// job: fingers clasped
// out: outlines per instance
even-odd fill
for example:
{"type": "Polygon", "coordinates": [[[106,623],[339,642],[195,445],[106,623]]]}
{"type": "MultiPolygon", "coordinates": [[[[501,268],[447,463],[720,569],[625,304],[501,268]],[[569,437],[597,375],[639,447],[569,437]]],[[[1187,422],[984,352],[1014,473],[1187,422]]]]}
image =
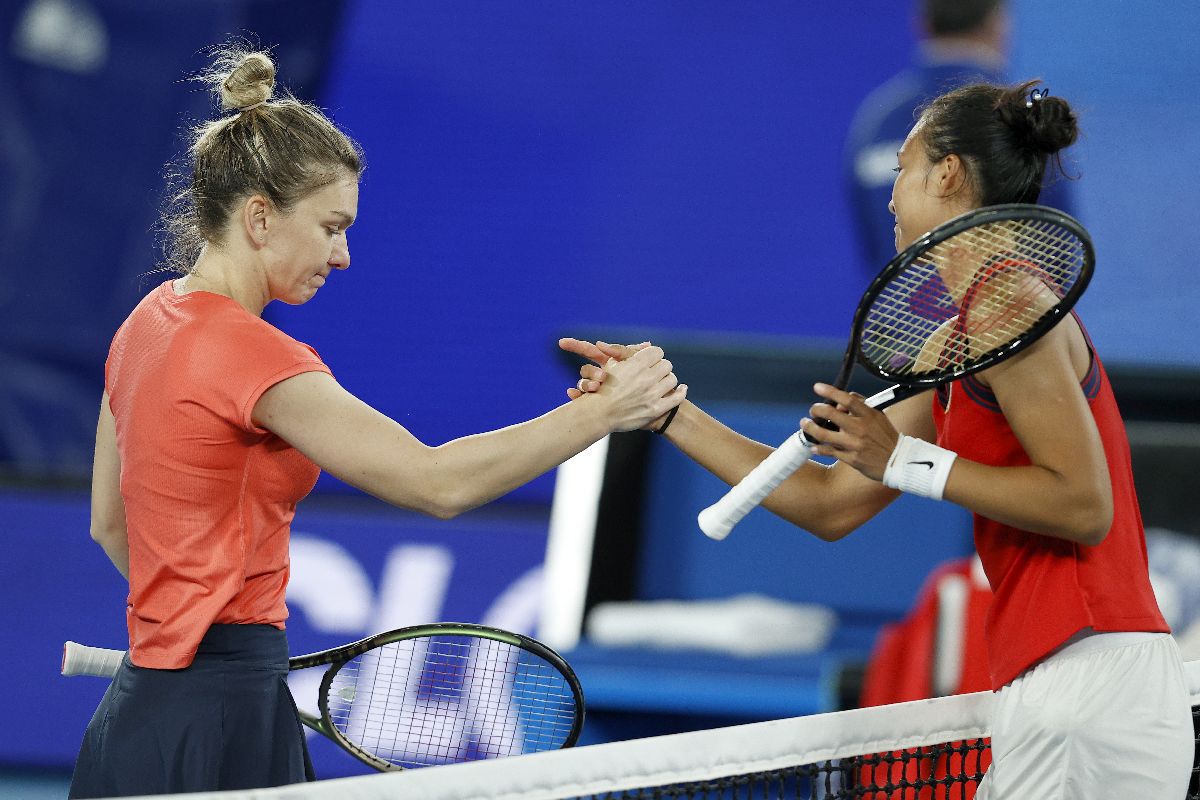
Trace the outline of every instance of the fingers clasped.
{"type": "Polygon", "coordinates": [[[575,385],[567,390],[568,397],[574,400],[586,394],[602,394],[609,396],[605,386],[620,394],[631,393],[640,398],[640,409],[635,409],[639,402],[627,407],[630,421],[621,423],[623,428],[652,427],[680,404],[686,395],[687,387],[679,383],[678,378],[674,375],[672,362],[666,358],[662,349],[647,342],[636,345],[617,345],[601,342],[592,343],[566,338],[559,341],[561,349],[589,358],[593,363],[581,365],[580,378],[575,385]]]}

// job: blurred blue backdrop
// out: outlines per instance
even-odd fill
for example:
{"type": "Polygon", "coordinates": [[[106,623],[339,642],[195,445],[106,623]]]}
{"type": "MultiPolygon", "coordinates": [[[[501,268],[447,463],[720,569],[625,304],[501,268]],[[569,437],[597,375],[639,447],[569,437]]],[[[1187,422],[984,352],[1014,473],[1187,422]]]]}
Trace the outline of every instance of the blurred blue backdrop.
{"type": "MultiPolygon", "coordinates": [[[[157,282],[152,235],[164,162],[178,151],[181,124],[209,113],[208,97],[182,78],[205,63],[200,49],[232,32],[250,31],[277,51],[282,81],[325,106],[368,151],[359,222],[349,236],[354,266],[305,308],[270,308],[267,316],[319,350],[344,384],[431,443],[518,421],[557,404],[570,375],[554,352],[554,338],[567,331],[615,329],[732,331],[839,339],[865,279],[839,173],[843,137],[860,97],[907,62],[916,40],[906,4],[883,0],[811,10],[794,3],[357,2],[348,4],[260,2],[144,4],[128,1],[21,0],[0,11],[8,51],[0,65],[0,197],[7,219],[0,240],[13,265],[0,274],[0,358],[4,365],[0,462],[26,473],[86,474],[103,359],[112,332],[140,294],[157,282]],[[56,23],[82,29],[56,41],[56,23]]],[[[1189,92],[1200,76],[1200,60],[1182,32],[1196,29],[1200,12],[1193,3],[1160,4],[1153,13],[1112,0],[1102,3],[1016,4],[1012,75],[1039,76],[1080,108],[1085,136],[1072,152],[1080,213],[1093,232],[1101,255],[1097,279],[1081,307],[1107,360],[1190,365],[1194,357],[1175,329],[1195,300],[1188,234],[1198,187],[1186,165],[1200,158],[1200,110],[1189,92]]],[[[517,493],[519,500],[546,502],[552,485],[546,478],[517,493]]]]}
{"type": "MultiPolygon", "coordinates": [[[[917,40],[907,3],[886,0],[814,5],[791,2],[563,2],[191,0],[8,0],[0,9],[0,250],[0,464],[15,504],[46,497],[25,488],[33,481],[82,479],[88,472],[105,353],[112,333],[143,292],[158,283],[153,235],[164,163],[178,153],[182,127],[211,113],[208,97],[182,79],[205,64],[202,47],[243,32],[276,49],[282,82],[325,107],[367,150],[359,221],[349,234],[353,265],[303,308],[271,307],[267,317],[319,351],[345,386],[431,443],[519,421],[553,408],[574,378],[555,351],[555,338],[571,332],[709,332],[796,337],[821,347],[840,340],[870,268],[860,263],[841,177],[842,140],[860,98],[907,63],[917,40]]],[[[1137,4],[1114,0],[1015,1],[1012,77],[1039,77],[1080,109],[1084,138],[1072,151],[1080,216],[1096,237],[1100,267],[1080,310],[1107,361],[1194,368],[1196,360],[1181,333],[1200,296],[1192,270],[1200,152],[1200,62],[1191,33],[1200,28],[1196,3],[1137,4]]],[[[122,588],[88,540],[82,494],[6,514],[2,637],[11,649],[41,634],[50,659],[0,668],[39,697],[66,691],[53,681],[54,642],[102,630],[109,644],[121,636],[122,588]],[[28,608],[59,621],[31,633],[28,608]]],[[[553,480],[549,475],[507,498],[517,521],[497,524],[523,542],[495,586],[461,575],[450,583],[452,615],[481,617],[537,564],[553,480]]],[[[0,763],[67,764],[94,701],[76,689],[55,719],[62,732],[2,745],[0,763]]],[[[315,516],[324,539],[354,551],[353,521],[315,516]]],[[[344,639],[343,631],[317,631],[303,612],[296,635],[313,648],[344,639]]],[[[389,517],[388,542],[424,541],[425,527],[389,517]]],[[[382,594],[382,551],[355,554],[382,594]]],[[[463,561],[483,546],[468,534],[446,545],[463,561]]],[[[317,494],[341,496],[349,490],[323,477],[317,494]]],[[[360,629],[389,621],[363,613],[360,629]]]]}

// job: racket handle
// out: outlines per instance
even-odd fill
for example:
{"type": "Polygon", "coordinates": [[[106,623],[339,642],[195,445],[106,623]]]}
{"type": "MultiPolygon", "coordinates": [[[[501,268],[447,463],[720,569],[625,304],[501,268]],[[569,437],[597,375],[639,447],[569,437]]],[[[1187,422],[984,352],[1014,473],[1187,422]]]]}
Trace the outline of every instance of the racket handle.
{"type": "Polygon", "coordinates": [[[787,439],[773,452],[733,487],[716,503],[700,512],[698,520],[701,529],[711,540],[724,540],[734,526],[784,480],[800,468],[810,457],[812,450],[797,432],[787,439]]]}
{"type": "Polygon", "coordinates": [[[80,675],[113,678],[116,674],[124,658],[125,651],[87,646],[70,641],[64,643],[61,675],[66,676],[76,676],[80,675]]]}

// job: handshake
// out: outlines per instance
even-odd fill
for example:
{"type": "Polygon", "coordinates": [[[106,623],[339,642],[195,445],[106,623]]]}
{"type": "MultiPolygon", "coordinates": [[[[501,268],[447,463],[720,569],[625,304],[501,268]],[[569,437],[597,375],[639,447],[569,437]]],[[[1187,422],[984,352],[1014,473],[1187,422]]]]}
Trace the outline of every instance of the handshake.
{"type": "Polygon", "coordinates": [[[627,382],[639,372],[646,372],[647,383],[656,375],[662,375],[656,383],[649,383],[650,393],[661,392],[650,399],[652,407],[660,407],[654,401],[667,404],[665,411],[646,420],[643,424],[616,428],[620,430],[648,429],[662,434],[673,419],[686,396],[687,386],[679,383],[672,371],[673,366],[660,348],[648,342],[630,346],[599,342],[589,342],[567,337],[559,340],[559,347],[565,351],[581,356],[591,362],[580,367],[580,381],[566,390],[569,398],[574,401],[591,394],[602,395],[611,388],[627,382]]]}

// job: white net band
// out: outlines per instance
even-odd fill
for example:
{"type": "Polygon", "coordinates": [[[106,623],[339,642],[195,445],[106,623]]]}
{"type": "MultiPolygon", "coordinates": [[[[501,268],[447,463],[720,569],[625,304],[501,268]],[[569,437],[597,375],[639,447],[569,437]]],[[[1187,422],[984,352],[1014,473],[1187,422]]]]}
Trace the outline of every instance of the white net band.
{"type": "MultiPolygon", "coordinates": [[[[993,693],[971,694],[592,746],[485,761],[260,790],[188,795],[198,800],[382,800],[386,798],[420,798],[424,800],[560,800],[564,798],[619,795],[623,791],[727,779],[766,773],[801,765],[833,762],[874,753],[888,753],[987,736],[993,693]]],[[[1185,665],[1193,707],[1200,703],[1200,661],[1185,665]]],[[[803,797],[841,797],[817,786],[807,786],[803,797]]],[[[666,791],[645,796],[694,796],[666,791]]]]}

